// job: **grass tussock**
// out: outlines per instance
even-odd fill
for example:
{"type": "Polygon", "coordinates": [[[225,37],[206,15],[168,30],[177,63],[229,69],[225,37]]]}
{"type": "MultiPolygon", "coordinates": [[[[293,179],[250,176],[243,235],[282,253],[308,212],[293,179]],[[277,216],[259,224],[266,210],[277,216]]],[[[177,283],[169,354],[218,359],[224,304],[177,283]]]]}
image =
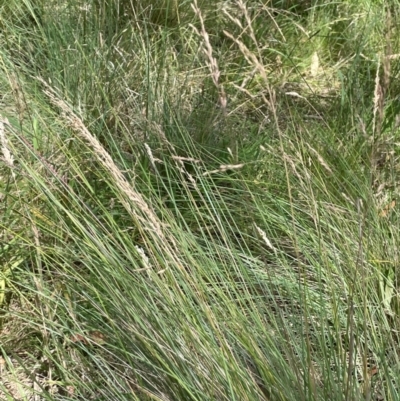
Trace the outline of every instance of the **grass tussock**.
{"type": "Polygon", "coordinates": [[[399,343],[398,246],[399,148],[398,62],[400,51],[396,1],[326,3],[258,0],[225,2],[185,1],[24,0],[0,3],[0,96],[0,331],[0,399],[29,400],[393,400],[399,399],[399,343]]]}

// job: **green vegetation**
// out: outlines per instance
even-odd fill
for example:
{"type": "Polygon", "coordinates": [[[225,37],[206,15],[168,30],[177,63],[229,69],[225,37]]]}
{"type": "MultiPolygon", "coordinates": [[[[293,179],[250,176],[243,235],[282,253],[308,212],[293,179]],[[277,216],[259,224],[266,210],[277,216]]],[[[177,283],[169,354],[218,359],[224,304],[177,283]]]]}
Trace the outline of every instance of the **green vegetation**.
{"type": "Polygon", "coordinates": [[[373,0],[332,2],[277,0],[189,1],[157,0],[0,0],[0,228],[0,400],[161,400],[181,401],[325,400],[398,400],[400,396],[399,210],[400,102],[398,1],[373,0]]]}

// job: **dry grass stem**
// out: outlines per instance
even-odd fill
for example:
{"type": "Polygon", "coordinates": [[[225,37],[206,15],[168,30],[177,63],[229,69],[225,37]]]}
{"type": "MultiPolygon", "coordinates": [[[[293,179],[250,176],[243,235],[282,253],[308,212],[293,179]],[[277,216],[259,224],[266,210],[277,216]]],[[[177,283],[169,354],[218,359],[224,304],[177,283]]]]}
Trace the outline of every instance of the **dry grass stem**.
{"type": "Polygon", "coordinates": [[[382,88],[380,82],[380,58],[378,61],[376,76],[375,79],[375,83],[373,103],[373,133],[375,137],[380,132],[381,114],[383,106],[383,97],[382,88]]]}
{"type": "Polygon", "coordinates": [[[257,231],[261,237],[264,242],[267,246],[269,248],[275,252],[277,249],[273,246],[271,242],[268,238],[264,230],[263,230],[259,227],[256,224],[255,226],[257,231]]]}
{"type": "Polygon", "coordinates": [[[242,14],[245,18],[246,22],[246,29],[248,30],[249,34],[250,37],[256,47],[256,49],[260,50],[260,47],[255,35],[255,33],[253,29],[253,23],[250,17],[248,12],[248,8],[245,3],[241,0],[237,0],[236,4],[237,3],[238,7],[242,13],[242,14]]]}
{"type": "Polygon", "coordinates": [[[110,173],[121,192],[126,195],[131,202],[138,207],[142,214],[141,216],[137,214],[128,202],[124,202],[127,210],[139,221],[143,223],[145,227],[148,226],[158,236],[160,240],[165,240],[161,224],[154,212],[147,204],[139,192],[134,191],[122,173],[116,165],[109,154],[97,139],[90,132],[79,117],[75,114],[65,101],[58,98],[54,90],[43,80],[39,79],[47,89],[43,91],[49,98],[51,102],[62,110],[65,119],[74,131],[82,137],[92,148],[99,161],[106,169],[110,173]]]}
{"type": "Polygon", "coordinates": [[[155,172],[156,170],[157,172],[156,162],[161,164],[163,162],[159,159],[154,157],[152,151],[150,147],[146,142],[144,145],[151,164],[155,172]]]}
{"type": "Polygon", "coordinates": [[[174,155],[171,156],[173,160],[184,161],[192,162],[194,163],[198,163],[202,162],[200,160],[189,157],[182,157],[174,155]]]}
{"type": "Polygon", "coordinates": [[[3,156],[2,159],[5,163],[6,165],[12,169],[11,171],[13,172],[14,163],[14,159],[10,150],[9,151],[8,141],[6,137],[5,130],[5,125],[9,125],[9,124],[8,120],[0,116],[0,139],[1,151],[3,156]]]}
{"type": "Polygon", "coordinates": [[[263,65],[254,54],[248,48],[243,42],[236,38],[231,34],[228,32],[224,30],[224,34],[235,43],[237,44],[239,49],[249,64],[250,65],[256,67],[256,68],[258,72],[261,76],[265,83],[268,83],[268,78],[266,74],[265,68],[263,65]]]}
{"type": "Polygon", "coordinates": [[[197,33],[197,35],[203,38],[203,50],[206,57],[208,61],[208,65],[213,82],[219,93],[219,104],[225,116],[227,112],[227,96],[225,90],[223,86],[220,82],[220,75],[221,75],[217,60],[213,55],[213,50],[210,41],[209,36],[205,28],[204,21],[201,11],[197,4],[197,0],[194,0],[193,4],[191,5],[195,13],[199,19],[201,26],[201,31],[199,32],[195,26],[191,25],[193,30],[197,33]]]}
{"type": "Polygon", "coordinates": [[[12,73],[9,78],[16,107],[20,123],[21,125],[27,108],[27,107],[24,94],[20,84],[18,76],[17,76],[13,73],[12,73]]]}
{"type": "Polygon", "coordinates": [[[315,154],[320,164],[331,174],[333,173],[330,167],[329,166],[318,152],[307,143],[308,148],[315,154]]]}
{"type": "Polygon", "coordinates": [[[205,172],[204,171],[203,176],[205,176],[217,173],[224,172],[230,170],[237,170],[243,168],[245,164],[239,164],[235,165],[222,165],[217,169],[210,171],[205,172]]]}

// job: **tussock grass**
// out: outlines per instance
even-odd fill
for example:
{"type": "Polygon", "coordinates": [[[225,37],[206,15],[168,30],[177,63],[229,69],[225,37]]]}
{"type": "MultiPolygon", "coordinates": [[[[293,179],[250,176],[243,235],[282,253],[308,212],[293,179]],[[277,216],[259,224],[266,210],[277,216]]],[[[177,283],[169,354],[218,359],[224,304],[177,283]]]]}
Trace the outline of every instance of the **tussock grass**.
{"type": "Polygon", "coordinates": [[[1,399],[31,400],[397,400],[399,391],[398,322],[398,115],[397,93],[398,61],[397,3],[355,2],[333,4],[252,1],[210,2],[60,1],[25,1],[0,4],[1,35],[0,184],[0,259],[1,399]]]}

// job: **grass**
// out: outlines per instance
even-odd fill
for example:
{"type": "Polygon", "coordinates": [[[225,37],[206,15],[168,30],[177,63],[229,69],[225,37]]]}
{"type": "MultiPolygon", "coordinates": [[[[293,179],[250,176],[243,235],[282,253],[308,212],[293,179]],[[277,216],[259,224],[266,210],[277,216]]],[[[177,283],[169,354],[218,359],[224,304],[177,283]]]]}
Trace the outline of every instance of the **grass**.
{"type": "Polygon", "coordinates": [[[0,400],[398,400],[399,391],[398,204],[398,57],[397,2],[349,2],[335,3],[276,1],[190,2],[24,0],[0,2],[1,39],[0,208],[0,291],[1,369],[0,400]]]}

